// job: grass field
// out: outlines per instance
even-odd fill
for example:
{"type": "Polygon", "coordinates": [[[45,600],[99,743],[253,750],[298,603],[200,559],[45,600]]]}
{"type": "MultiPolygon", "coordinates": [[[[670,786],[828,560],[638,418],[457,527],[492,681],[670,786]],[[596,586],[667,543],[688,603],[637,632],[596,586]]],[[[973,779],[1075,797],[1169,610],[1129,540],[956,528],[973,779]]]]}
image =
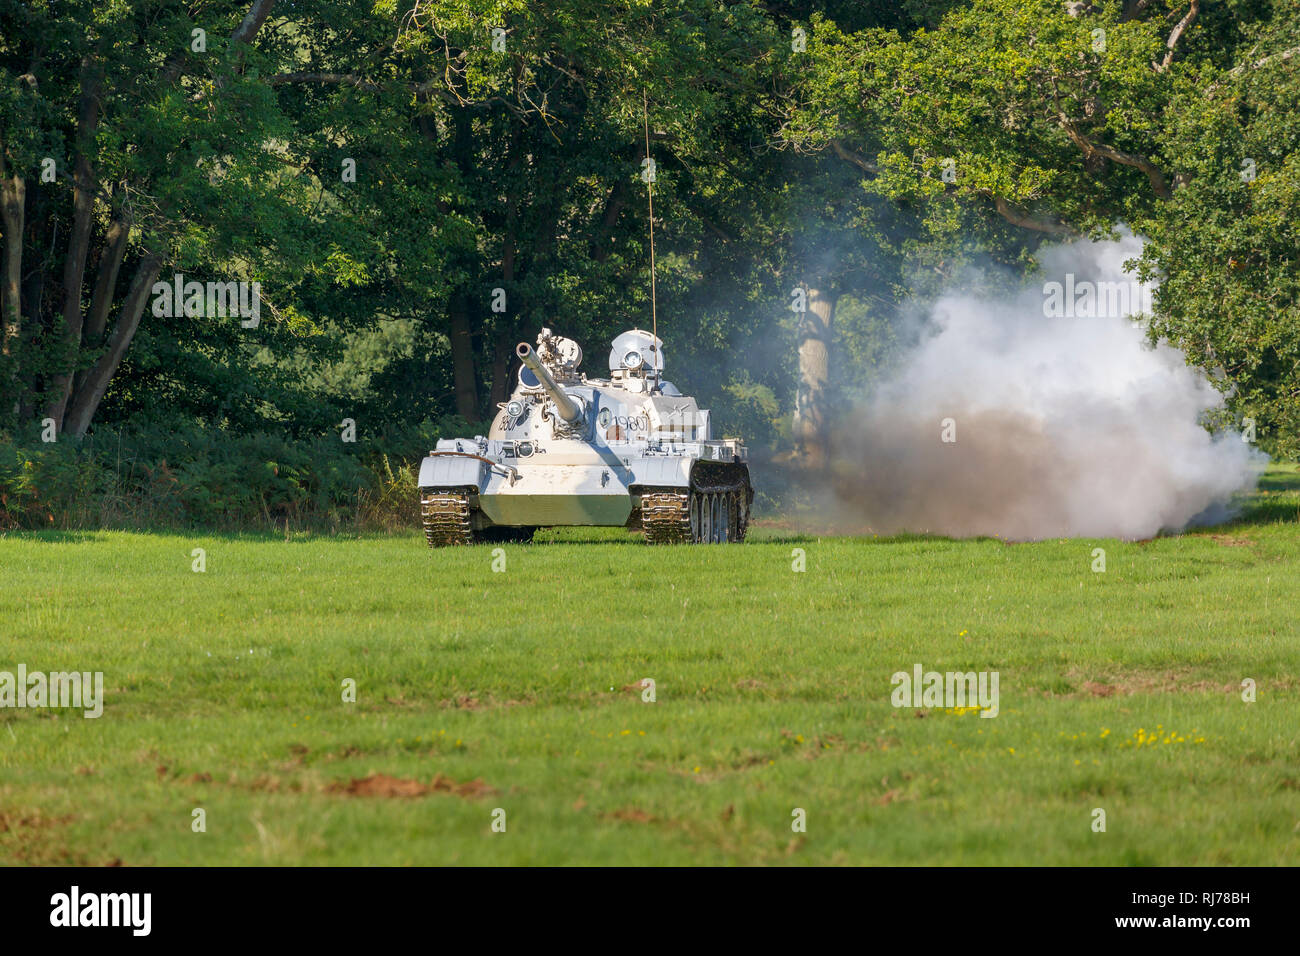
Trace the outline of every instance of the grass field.
{"type": "Polygon", "coordinates": [[[538,544],[505,546],[501,573],[488,546],[430,552],[417,535],[360,538],[50,533],[0,536],[1,669],[103,671],[106,704],[99,720],[61,709],[0,709],[0,862],[99,864],[1300,864],[1300,474],[1275,467],[1235,524],[1146,542],[1059,540],[1031,544],[915,538],[813,538],[760,527],[745,546],[649,548],[621,533],[557,533],[538,544]],[[1000,672],[1000,715],[892,707],[890,675],[919,664],[927,670],[1000,672]],[[192,571],[192,548],[206,549],[206,572],[192,571]],[[642,701],[641,679],[655,680],[656,702],[642,701]],[[792,832],[794,808],[806,811],[806,833],[792,832]],[[342,701],[344,679],[356,680],[356,703],[342,701]],[[1244,678],[1256,681],[1257,701],[1242,701],[1244,678]],[[192,831],[194,809],[206,811],[206,833],[192,831]],[[1094,808],[1106,810],[1106,832],[1093,832],[1094,808]],[[506,832],[492,832],[494,809],[505,810],[506,832]],[[806,571],[792,571],[794,548],[806,552],[806,571]],[[1096,547],[1105,548],[1105,573],[1092,571],[1096,547]]]}

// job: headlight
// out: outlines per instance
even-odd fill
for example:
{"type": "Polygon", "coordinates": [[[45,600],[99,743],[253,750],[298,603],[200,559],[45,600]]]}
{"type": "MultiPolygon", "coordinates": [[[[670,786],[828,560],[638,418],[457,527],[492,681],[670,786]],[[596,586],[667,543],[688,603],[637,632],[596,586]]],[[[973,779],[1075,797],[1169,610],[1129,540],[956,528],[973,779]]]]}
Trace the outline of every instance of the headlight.
{"type": "Polygon", "coordinates": [[[512,419],[518,419],[523,415],[524,407],[520,401],[512,400],[507,404],[506,408],[507,416],[512,419]]]}
{"type": "Polygon", "coordinates": [[[623,360],[624,364],[627,368],[633,370],[638,369],[642,366],[644,359],[639,351],[634,350],[626,353],[623,360]]]}

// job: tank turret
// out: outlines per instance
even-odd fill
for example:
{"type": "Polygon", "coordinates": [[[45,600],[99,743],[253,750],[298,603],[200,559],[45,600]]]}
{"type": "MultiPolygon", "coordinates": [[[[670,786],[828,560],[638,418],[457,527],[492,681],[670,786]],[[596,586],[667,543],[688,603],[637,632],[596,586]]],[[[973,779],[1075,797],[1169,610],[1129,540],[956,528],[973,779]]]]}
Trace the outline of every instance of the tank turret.
{"type": "Polygon", "coordinates": [[[419,479],[423,524],[430,546],[529,539],[537,527],[574,525],[621,526],[643,533],[648,543],[743,541],[747,530],[752,499],[745,446],[739,441],[712,439],[710,414],[664,379],[662,342],[650,332],[632,328],[611,343],[608,378],[590,378],[579,372],[583,349],[574,341],[543,328],[534,348],[522,342],[515,351],[522,364],[510,399],[500,404],[487,436],[441,439],[422,464],[419,479]]]}
{"type": "Polygon", "coordinates": [[[536,354],[527,343],[519,343],[515,351],[525,367],[538,379],[540,386],[551,399],[560,418],[570,424],[576,423],[583,415],[583,407],[560,388],[554,377],[538,359],[536,354]]]}

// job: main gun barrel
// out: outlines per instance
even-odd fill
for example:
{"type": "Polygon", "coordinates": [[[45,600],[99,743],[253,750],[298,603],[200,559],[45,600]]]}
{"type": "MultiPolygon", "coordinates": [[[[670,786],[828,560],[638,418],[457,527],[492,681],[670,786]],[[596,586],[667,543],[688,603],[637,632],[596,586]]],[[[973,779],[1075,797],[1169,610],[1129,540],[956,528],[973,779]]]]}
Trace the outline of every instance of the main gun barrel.
{"type": "Polygon", "coordinates": [[[577,421],[583,414],[581,406],[562,390],[549,371],[539,360],[534,350],[526,343],[519,343],[516,349],[516,353],[526,367],[534,373],[555,405],[558,413],[565,422],[571,424],[577,421]]]}

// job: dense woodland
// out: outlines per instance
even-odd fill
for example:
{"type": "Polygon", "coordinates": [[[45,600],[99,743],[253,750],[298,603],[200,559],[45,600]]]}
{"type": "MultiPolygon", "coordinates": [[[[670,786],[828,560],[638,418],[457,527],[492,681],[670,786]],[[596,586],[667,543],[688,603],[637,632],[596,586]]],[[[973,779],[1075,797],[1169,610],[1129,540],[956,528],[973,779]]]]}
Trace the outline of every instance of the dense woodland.
{"type": "Polygon", "coordinates": [[[1300,11],[1294,0],[842,0],[838,2],[515,0],[204,0],[200,2],[0,1],[0,526],[381,521],[394,502],[413,503],[406,469],[439,433],[483,427],[513,382],[513,345],[545,324],[584,343],[593,368],[614,333],[651,322],[646,164],[653,160],[658,323],[673,380],[762,455],[822,466],[828,425],[898,350],[900,314],[982,265],[989,282],[1027,271],[1043,241],[1110,234],[1122,223],[1148,239],[1141,270],[1160,282],[1148,331],[1180,347],[1227,394],[1231,416],[1254,418],[1262,447],[1284,457],[1300,452],[1300,11]],[[182,281],[259,283],[259,320],[158,307],[156,283],[182,281]]]}

